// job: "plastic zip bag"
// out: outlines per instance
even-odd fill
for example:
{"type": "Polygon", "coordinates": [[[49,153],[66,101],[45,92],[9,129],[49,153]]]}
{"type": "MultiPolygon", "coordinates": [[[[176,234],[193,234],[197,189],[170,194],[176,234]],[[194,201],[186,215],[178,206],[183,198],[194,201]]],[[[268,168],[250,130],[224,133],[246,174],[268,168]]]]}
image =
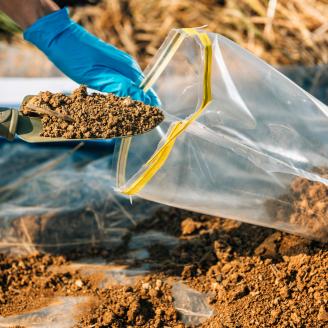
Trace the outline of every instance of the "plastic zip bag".
{"type": "Polygon", "coordinates": [[[153,87],[161,99],[166,118],[160,126],[146,134],[121,140],[117,146],[115,164],[117,190],[128,196],[136,195],[146,199],[173,206],[207,214],[226,217],[323,240],[328,240],[328,222],[325,214],[328,210],[328,205],[320,195],[325,194],[328,183],[326,171],[328,164],[328,129],[327,106],[306,92],[272,67],[224,37],[198,29],[179,29],[171,32],[146,72],[144,88],[153,87]]]}
{"type": "Polygon", "coordinates": [[[68,147],[32,146],[20,143],[0,143],[0,148],[2,155],[0,159],[0,169],[2,173],[0,180],[0,212],[1,216],[0,233],[0,252],[20,253],[32,253],[36,251],[42,251],[68,254],[72,252],[88,254],[96,249],[114,251],[124,246],[131,229],[145,219],[149,219],[160,205],[142,200],[134,202],[133,207],[129,200],[116,193],[108,186],[112,184],[113,177],[108,173],[111,166],[112,155],[106,156],[111,149],[105,145],[97,151],[95,145],[91,145],[92,152],[85,146],[74,152],[68,147]]]}
{"type": "Polygon", "coordinates": [[[178,311],[182,321],[189,327],[190,326],[194,327],[199,325],[211,317],[215,313],[208,304],[208,295],[204,294],[190,288],[181,282],[176,282],[178,283],[173,284],[172,290],[172,294],[174,298],[174,304],[177,311],[178,311]]]}

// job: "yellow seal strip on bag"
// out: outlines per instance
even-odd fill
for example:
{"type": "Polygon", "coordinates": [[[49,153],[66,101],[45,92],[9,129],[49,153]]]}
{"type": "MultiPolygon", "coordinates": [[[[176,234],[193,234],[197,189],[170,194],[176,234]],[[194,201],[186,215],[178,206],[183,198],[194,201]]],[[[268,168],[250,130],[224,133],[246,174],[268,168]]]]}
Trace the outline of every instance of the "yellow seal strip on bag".
{"type": "MultiPolygon", "coordinates": [[[[144,91],[148,91],[153,84],[154,84],[160,75],[167,66],[174,55],[182,43],[186,36],[186,33],[183,34],[177,31],[175,31],[174,35],[164,43],[161,47],[161,53],[140,86],[144,91]]],[[[129,151],[133,137],[128,137],[121,139],[118,158],[116,180],[116,186],[119,187],[123,186],[125,184],[126,168],[127,160],[129,151]]]]}
{"type": "Polygon", "coordinates": [[[168,158],[174,146],[176,140],[187,128],[191,123],[197,119],[204,110],[208,103],[212,100],[211,85],[212,50],[212,42],[206,33],[202,33],[194,29],[183,29],[184,32],[189,35],[196,35],[204,47],[204,62],[203,85],[203,98],[200,107],[188,119],[174,123],[172,125],[168,132],[167,137],[164,143],[153,155],[146,164],[148,167],[132,184],[121,191],[123,194],[130,195],[134,195],[141,191],[161,168],[168,158]]]}

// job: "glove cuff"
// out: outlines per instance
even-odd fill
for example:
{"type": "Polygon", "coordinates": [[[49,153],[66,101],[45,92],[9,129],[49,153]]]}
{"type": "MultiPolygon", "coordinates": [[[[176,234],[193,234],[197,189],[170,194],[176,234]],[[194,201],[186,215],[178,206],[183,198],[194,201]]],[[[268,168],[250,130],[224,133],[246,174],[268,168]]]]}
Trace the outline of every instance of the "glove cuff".
{"type": "Polygon", "coordinates": [[[48,47],[52,40],[59,34],[63,32],[67,28],[74,23],[70,18],[68,8],[64,8],[57,11],[43,17],[42,17],[24,31],[24,39],[32,43],[42,50],[44,47],[48,47]]]}

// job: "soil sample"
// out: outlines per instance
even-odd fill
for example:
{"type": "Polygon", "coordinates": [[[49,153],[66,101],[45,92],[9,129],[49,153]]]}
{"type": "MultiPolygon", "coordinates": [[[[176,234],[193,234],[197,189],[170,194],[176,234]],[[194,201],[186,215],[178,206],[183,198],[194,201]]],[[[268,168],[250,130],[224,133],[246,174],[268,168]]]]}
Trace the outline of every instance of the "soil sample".
{"type": "Polygon", "coordinates": [[[141,134],[151,130],[161,123],[164,118],[162,111],[158,108],[147,105],[139,101],[135,101],[128,97],[126,98],[116,96],[113,94],[105,94],[93,93],[89,95],[85,86],[81,86],[70,95],[66,95],[59,93],[54,94],[48,91],[42,92],[38,95],[31,98],[23,105],[22,111],[23,115],[31,116],[36,113],[41,116],[43,128],[40,136],[56,138],[61,137],[70,139],[111,138],[141,134]]]}
{"type": "MultiPolygon", "coordinates": [[[[318,239],[324,241],[328,241],[328,204],[327,200],[328,194],[328,188],[325,184],[308,180],[304,178],[296,177],[291,183],[289,189],[289,193],[281,196],[276,200],[271,200],[267,202],[267,210],[271,217],[279,221],[288,221],[292,224],[300,227],[318,239]]],[[[312,171],[325,178],[328,177],[328,168],[317,168],[312,171]]]]}
{"type": "MultiPolygon", "coordinates": [[[[150,257],[143,260],[130,258],[128,249],[101,251],[90,258],[91,252],[81,253],[73,249],[66,256],[50,254],[32,254],[25,256],[0,255],[0,317],[25,314],[30,318],[33,311],[54,303],[55,298],[62,296],[72,297],[77,296],[87,297],[90,302],[77,306],[75,327],[116,328],[130,327],[149,328],[183,328],[191,326],[182,322],[181,309],[176,303],[178,293],[171,289],[179,281],[191,288],[209,296],[210,307],[214,310],[213,316],[196,327],[201,328],[305,327],[326,328],[328,324],[328,305],[327,301],[328,281],[328,244],[318,243],[271,229],[166,207],[131,229],[131,235],[153,231],[163,232],[180,240],[176,245],[163,245],[160,240],[154,240],[152,245],[146,243],[150,257]],[[140,268],[149,268],[148,272],[141,273],[133,279],[125,273],[119,274],[119,268],[131,271],[140,268]],[[112,272],[118,279],[107,279],[112,272]],[[80,258],[77,262],[70,263],[69,260],[80,258]]],[[[41,317],[34,317],[32,323],[45,323],[45,317],[55,320],[44,310],[40,321],[35,321],[41,317]]],[[[71,310],[68,306],[58,314],[66,318],[71,310]]],[[[198,307],[190,313],[194,316],[202,313],[198,307]]],[[[58,231],[62,230],[64,220],[57,223],[58,231]]],[[[11,326],[19,326],[16,320],[11,326]]],[[[186,304],[190,298],[185,296],[186,304]]]]}

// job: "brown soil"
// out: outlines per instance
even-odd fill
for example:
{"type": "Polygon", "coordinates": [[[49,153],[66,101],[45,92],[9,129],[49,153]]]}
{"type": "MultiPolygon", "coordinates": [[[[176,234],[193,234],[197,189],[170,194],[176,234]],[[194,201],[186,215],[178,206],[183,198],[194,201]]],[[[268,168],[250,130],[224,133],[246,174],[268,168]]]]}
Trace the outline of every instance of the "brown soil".
{"type": "Polygon", "coordinates": [[[62,294],[63,289],[67,289],[64,294],[69,294],[74,293],[77,289],[75,281],[80,278],[78,274],[74,274],[67,272],[59,274],[51,272],[49,268],[54,265],[59,266],[63,265],[67,262],[63,257],[59,256],[44,255],[36,254],[28,257],[18,258],[9,258],[1,255],[0,269],[1,267],[0,314],[3,316],[19,313],[23,313],[45,306],[50,302],[52,297],[57,293],[62,294]]]}
{"type": "Polygon", "coordinates": [[[53,94],[49,91],[43,92],[27,101],[23,106],[22,111],[24,115],[29,115],[36,112],[42,117],[43,130],[40,136],[49,137],[62,137],[72,139],[105,138],[110,138],[140,134],[144,133],[156,127],[164,118],[163,113],[157,108],[145,104],[139,101],[135,101],[130,98],[126,98],[118,97],[112,94],[103,94],[95,93],[88,95],[87,90],[85,86],[81,86],[70,95],[66,95],[59,93],[53,94]]]}
{"type": "MultiPolygon", "coordinates": [[[[61,295],[88,295],[92,297],[89,303],[83,306],[84,315],[78,317],[77,327],[185,327],[179,314],[175,309],[171,288],[173,282],[179,280],[190,287],[210,295],[209,301],[215,313],[214,317],[202,323],[201,327],[328,327],[328,245],[316,242],[268,229],[224,219],[201,215],[171,208],[162,210],[148,220],[139,225],[131,231],[132,235],[151,230],[157,230],[179,238],[179,243],[175,246],[165,246],[159,241],[148,247],[150,259],[129,261],[130,268],[146,264],[152,269],[146,276],[138,278],[135,284],[124,286],[112,284],[101,286],[99,274],[86,274],[79,269],[69,269],[69,259],[77,256],[73,252],[68,258],[47,254],[16,258],[2,256],[0,260],[1,278],[0,315],[6,316],[16,313],[24,313],[49,303],[50,297],[61,295]]],[[[102,253],[100,248],[98,255],[102,254],[108,262],[124,262],[124,252],[108,252],[102,253]]]]}
{"type": "MultiPolygon", "coordinates": [[[[270,216],[279,221],[288,221],[293,224],[302,227],[306,231],[314,236],[319,240],[328,241],[328,204],[327,202],[328,188],[325,184],[318,182],[314,182],[303,178],[297,177],[291,183],[289,193],[278,198],[278,200],[268,201],[267,208],[270,216]]],[[[313,171],[324,178],[328,178],[328,170],[324,168],[318,168],[313,171]]]]}
{"type": "Polygon", "coordinates": [[[96,301],[94,301],[84,315],[80,319],[80,325],[88,327],[95,323],[97,327],[113,327],[117,328],[124,327],[163,327],[164,323],[176,327],[184,327],[183,322],[179,322],[177,312],[173,305],[173,298],[171,294],[171,287],[158,277],[154,276],[148,276],[142,280],[138,281],[135,286],[115,286],[100,290],[96,301]]]}

